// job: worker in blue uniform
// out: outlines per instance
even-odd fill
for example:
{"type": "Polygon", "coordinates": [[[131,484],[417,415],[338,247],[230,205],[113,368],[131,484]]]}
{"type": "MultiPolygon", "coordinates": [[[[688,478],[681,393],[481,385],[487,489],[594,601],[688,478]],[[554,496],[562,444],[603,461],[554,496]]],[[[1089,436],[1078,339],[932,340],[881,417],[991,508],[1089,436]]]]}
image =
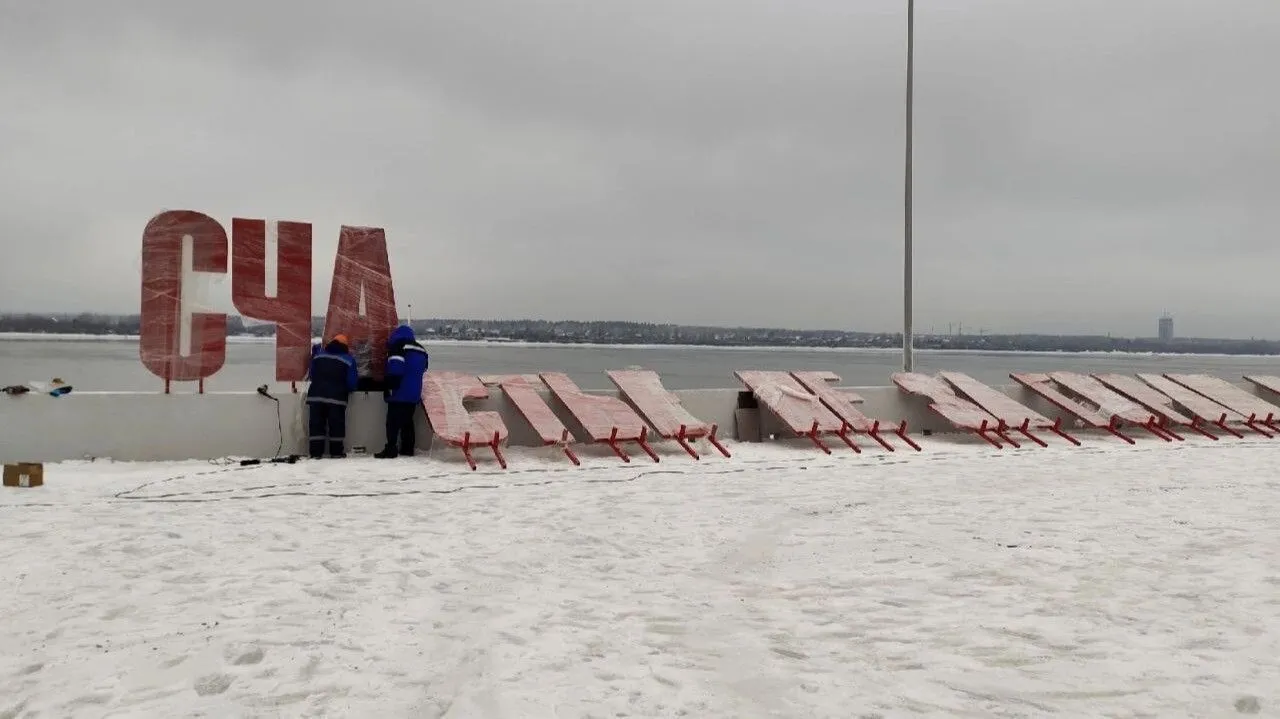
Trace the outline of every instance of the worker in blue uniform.
{"type": "Polygon", "coordinates": [[[427,351],[416,339],[413,329],[405,324],[394,329],[389,338],[384,384],[384,395],[387,405],[386,430],[386,446],[374,457],[381,458],[394,458],[401,455],[413,456],[415,449],[416,428],[415,415],[422,402],[423,382],[429,359],[427,351]]]}
{"type": "Polygon", "coordinates": [[[355,358],[350,354],[348,337],[338,333],[322,348],[313,352],[308,375],[310,382],[306,400],[309,410],[309,456],[314,459],[323,458],[327,452],[330,457],[338,458],[345,457],[346,423],[347,408],[350,395],[357,388],[358,376],[355,358]]]}

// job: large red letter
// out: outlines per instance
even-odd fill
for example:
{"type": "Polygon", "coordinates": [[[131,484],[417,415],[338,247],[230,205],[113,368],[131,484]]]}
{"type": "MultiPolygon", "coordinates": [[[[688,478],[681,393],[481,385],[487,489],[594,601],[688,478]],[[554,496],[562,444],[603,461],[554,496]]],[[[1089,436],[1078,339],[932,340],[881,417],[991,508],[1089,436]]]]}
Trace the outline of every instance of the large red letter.
{"type": "Polygon", "coordinates": [[[277,273],[277,288],[274,297],[267,294],[266,222],[262,220],[232,218],[232,303],[242,315],[258,320],[275,322],[276,326],[276,380],[293,382],[305,379],[310,359],[311,331],[312,256],[312,226],[308,223],[278,222],[277,273]]]}
{"type": "Polygon", "coordinates": [[[384,231],[380,228],[342,226],[340,235],[323,338],[328,339],[339,333],[346,334],[352,343],[369,342],[372,362],[371,373],[375,378],[382,378],[389,334],[399,321],[389,263],[384,231]]]}
{"type": "Polygon", "coordinates": [[[191,355],[185,355],[180,341],[183,325],[183,259],[184,237],[192,237],[192,271],[225,273],[227,268],[227,238],[224,228],[212,217],[193,211],[180,210],[164,212],[152,218],[145,228],[142,243],[142,259],[140,356],[145,368],[166,381],[197,381],[214,375],[224,365],[226,345],[226,315],[221,313],[192,312],[190,323],[191,355]]]}

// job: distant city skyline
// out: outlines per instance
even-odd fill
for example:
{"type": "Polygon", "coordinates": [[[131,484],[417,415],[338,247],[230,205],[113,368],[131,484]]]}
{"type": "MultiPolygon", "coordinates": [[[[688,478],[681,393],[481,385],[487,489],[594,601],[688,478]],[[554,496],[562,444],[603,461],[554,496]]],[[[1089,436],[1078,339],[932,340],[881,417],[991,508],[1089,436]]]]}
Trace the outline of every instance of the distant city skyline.
{"type": "MultiPolygon", "coordinates": [[[[639,325],[700,330],[743,330],[773,332],[824,333],[844,333],[856,335],[899,336],[902,331],[895,329],[851,328],[812,328],[754,325],[699,325],[684,323],[640,320],[549,318],[524,317],[482,318],[415,316],[411,318],[415,325],[437,325],[443,323],[481,324],[486,323],[510,324],[533,323],[553,325],[639,325]]],[[[1156,332],[1127,335],[1113,332],[1056,333],[1044,331],[1002,332],[983,327],[967,327],[962,323],[950,323],[944,328],[932,326],[916,330],[921,337],[943,338],[950,337],[1051,337],[1110,338],[1126,340],[1195,341],[1280,341],[1280,339],[1255,336],[1241,337],[1206,335],[1177,335],[1173,334],[1172,315],[1166,314],[1158,316],[1156,332]],[[1164,330],[1168,321],[1168,335],[1164,330]]],[[[0,321],[29,317],[57,319],[50,327],[78,316],[106,319],[113,322],[126,321],[137,322],[141,316],[136,312],[115,313],[85,311],[32,313],[0,311],[0,321]]],[[[233,311],[216,310],[227,315],[230,324],[247,329],[273,327],[274,323],[251,319],[233,311]]],[[[325,315],[313,315],[312,323],[315,328],[323,327],[325,315]]],[[[400,322],[411,319],[401,312],[400,322]]]]}

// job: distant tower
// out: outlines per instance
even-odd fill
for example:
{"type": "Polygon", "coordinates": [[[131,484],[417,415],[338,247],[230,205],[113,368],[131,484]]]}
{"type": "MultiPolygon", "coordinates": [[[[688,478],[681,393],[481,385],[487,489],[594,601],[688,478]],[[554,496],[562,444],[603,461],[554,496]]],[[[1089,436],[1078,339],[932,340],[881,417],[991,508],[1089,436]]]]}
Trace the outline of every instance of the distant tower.
{"type": "Polygon", "coordinates": [[[1171,342],[1174,338],[1174,325],[1172,316],[1165,312],[1160,318],[1158,324],[1158,337],[1161,342],[1171,342]]]}

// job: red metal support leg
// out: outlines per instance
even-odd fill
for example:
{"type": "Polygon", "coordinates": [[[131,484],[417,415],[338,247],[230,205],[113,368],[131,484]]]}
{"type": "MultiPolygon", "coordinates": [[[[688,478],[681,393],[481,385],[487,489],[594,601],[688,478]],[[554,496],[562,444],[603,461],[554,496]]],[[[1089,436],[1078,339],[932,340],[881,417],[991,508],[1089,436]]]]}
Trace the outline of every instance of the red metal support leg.
{"type": "Polygon", "coordinates": [[[1067,433],[1062,428],[1062,418],[1058,417],[1049,429],[1050,431],[1066,440],[1077,447],[1081,446],[1081,441],[1067,433]]]}
{"type": "Polygon", "coordinates": [[[501,468],[505,470],[508,467],[507,462],[501,450],[499,433],[495,431],[491,441],[489,444],[501,468]]]}
{"type": "Polygon", "coordinates": [[[1003,446],[999,442],[988,435],[988,432],[994,431],[988,427],[988,422],[984,419],[981,424],[979,429],[974,430],[977,435],[998,449],[1003,449],[1003,446]]]}
{"type": "Polygon", "coordinates": [[[717,438],[718,425],[714,424],[711,427],[710,432],[706,437],[707,441],[721,453],[724,457],[729,458],[731,457],[730,453],[717,438]]]}
{"type": "Polygon", "coordinates": [[[1113,415],[1106,429],[1109,433],[1131,445],[1136,444],[1135,440],[1125,435],[1119,431],[1119,418],[1113,415]]]}
{"type": "Polygon", "coordinates": [[[1177,441],[1185,441],[1185,437],[1181,436],[1178,432],[1174,430],[1167,418],[1162,418],[1157,421],[1160,430],[1177,441]]]}
{"type": "Polygon", "coordinates": [[[880,434],[880,420],[874,420],[871,428],[867,433],[868,435],[888,452],[894,452],[895,448],[884,439],[880,434]]]}
{"type": "Polygon", "coordinates": [[[642,450],[656,463],[660,461],[658,456],[649,444],[647,439],[648,431],[648,427],[643,427],[640,436],[635,440],[642,450]]]}
{"type": "Polygon", "coordinates": [[[628,464],[631,460],[630,457],[624,452],[620,446],[617,437],[618,429],[616,426],[612,428],[610,438],[606,442],[618,457],[628,464]]]}
{"type": "Polygon", "coordinates": [[[819,423],[815,419],[810,430],[804,433],[804,436],[808,437],[814,444],[826,454],[831,455],[831,450],[821,440],[819,436],[819,423]]]}
{"type": "Polygon", "coordinates": [[[1275,435],[1263,429],[1259,425],[1261,422],[1257,419],[1256,414],[1251,414],[1245,424],[1256,432],[1268,438],[1274,437],[1275,435]]]}
{"type": "Polygon", "coordinates": [[[852,439],[849,435],[849,431],[852,427],[842,420],[842,425],[840,430],[835,434],[843,441],[857,454],[861,454],[861,449],[852,439]]]}
{"type": "Polygon", "coordinates": [[[1030,432],[1030,418],[1024,418],[1024,422],[1014,429],[1041,447],[1046,447],[1048,446],[1046,442],[1030,432]]]}
{"type": "Polygon", "coordinates": [[[1196,415],[1192,420],[1189,426],[1190,429],[1214,441],[1219,441],[1219,437],[1206,429],[1202,425],[1202,418],[1196,415]]]}
{"type": "Polygon", "coordinates": [[[907,420],[902,420],[897,430],[895,430],[895,434],[902,440],[917,452],[922,451],[922,447],[909,437],[907,433],[907,420]]]}
{"type": "Polygon", "coordinates": [[[1218,420],[1212,423],[1217,427],[1225,432],[1230,434],[1240,439],[1244,439],[1244,435],[1238,431],[1228,426],[1226,413],[1223,413],[1218,420]]]}
{"type": "Polygon", "coordinates": [[[474,471],[478,468],[471,451],[470,432],[466,432],[461,445],[461,449],[465,460],[472,471],[474,471]]]}
{"type": "Polygon", "coordinates": [[[567,428],[562,431],[563,432],[561,440],[559,444],[562,450],[565,454],[575,466],[580,466],[581,462],[570,446],[571,436],[567,428]]]}
{"type": "Polygon", "coordinates": [[[995,432],[997,436],[1016,449],[1020,449],[1021,445],[1010,437],[1009,437],[1007,433],[1010,428],[1003,419],[999,419],[997,425],[995,432]]]}
{"type": "Polygon", "coordinates": [[[1147,422],[1142,425],[1145,429],[1153,435],[1167,442],[1173,442],[1173,437],[1167,433],[1162,428],[1158,426],[1156,417],[1150,417],[1147,422]]]}
{"type": "Polygon", "coordinates": [[[677,443],[695,460],[701,460],[698,454],[690,444],[687,437],[687,426],[682,424],[674,438],[677,443]]]}

